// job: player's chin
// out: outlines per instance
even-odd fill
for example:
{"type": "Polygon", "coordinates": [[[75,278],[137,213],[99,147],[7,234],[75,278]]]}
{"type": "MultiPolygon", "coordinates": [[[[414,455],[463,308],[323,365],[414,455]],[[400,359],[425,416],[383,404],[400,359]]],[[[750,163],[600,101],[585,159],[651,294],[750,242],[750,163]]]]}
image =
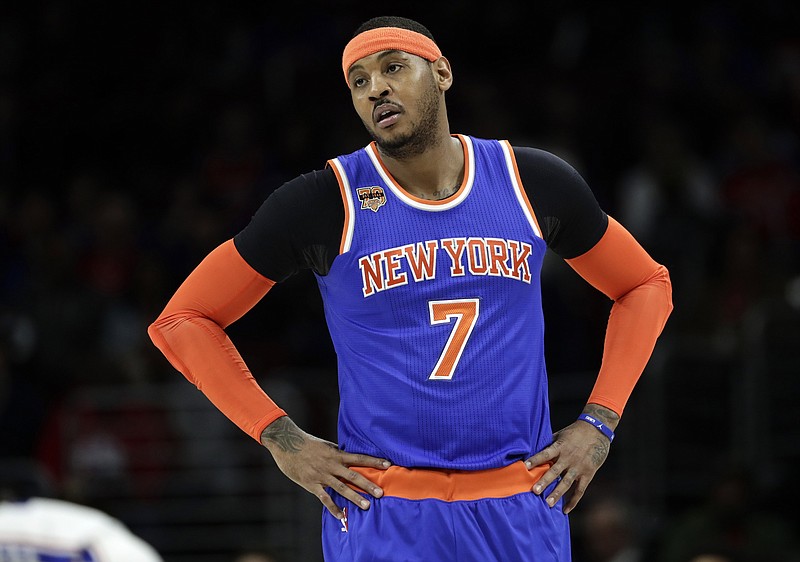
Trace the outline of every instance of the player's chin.
{"type": "Polygon", "coordinates": [[[374,139],[380,144],[392,144],[395,140],[397,136],[397,131],[396,126],[382,127],[373,125],[371,132],[374,139]]]}
{"type": "Polygon", "coordinates": [[[389,150],[397,150],[405,147],[410,143],[412,136],[393,126],[392,128],[377,131],[372,135],[380,147],[389,150]]]}

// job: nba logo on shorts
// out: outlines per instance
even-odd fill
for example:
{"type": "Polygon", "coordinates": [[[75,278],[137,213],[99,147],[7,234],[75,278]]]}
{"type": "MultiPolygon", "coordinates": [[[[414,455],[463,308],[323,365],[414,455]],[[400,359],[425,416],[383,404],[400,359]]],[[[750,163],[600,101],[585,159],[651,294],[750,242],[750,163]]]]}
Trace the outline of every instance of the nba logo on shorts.
{"type": "Polygon", "coordinates": [[[343,514],[341,521],[342,526],[340,531],[344,532],[348,532],[348,523],[347,512],[348,510],[346,506],[342,508],[343,514]]]}

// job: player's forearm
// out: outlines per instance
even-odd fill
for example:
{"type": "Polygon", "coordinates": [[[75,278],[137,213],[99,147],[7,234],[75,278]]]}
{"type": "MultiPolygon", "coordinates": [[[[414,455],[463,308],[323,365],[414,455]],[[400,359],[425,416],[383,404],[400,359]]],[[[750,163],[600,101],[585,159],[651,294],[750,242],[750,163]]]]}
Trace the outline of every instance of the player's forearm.
{"type": "Polygon", "coordinates": [[[275,419],[263,429],[260,435],[260,441],[266,448],[272,452],[276,448],[284,452],[298,452],[305,441],[305,433],[287,416],[283,416],[275,419]]]}
{"type": "Polygon", "coordinates": [[[219,326],[209,319],[176,314],[160,318],[147,329],[152,340],[174,367],[190,381],[227,417],[241,429],[256,440],[260,440],[261,429],[273,420],[285,414],[264,392],[255,380],[231,340],[219,326]]]}
{"type": "Polygon", "coordinates": [[[614,301],[607,327],[601,368],[589,401],[609,408],[620,415],[651,355],[656,342],[672,310],[671,283],[667,269],[653,260],[625,228],[609,216],[608,229],[599,242],[585,254],[567,261],[583,278],[614,301]]]}
{"type": "Polygon", "coordinates": [[[647,281],[617,300],[612,307],[606,332],[602,362],[596,383],[588,401],[609,408],[618,414],[621,414],[632,391],[651,356],[658,338],[672,309],[671,287],[667,270],[661,265],[647,281]]]}
{"type": "Polygon", "coordinates": [[[156,321],[147,329],[152,340],[174,367],[193,383],[234,423],[256,440],[260,440],[261,431],[269,423],[284,414],[257,384],[239,353],[223,329],[253,307],[268,291],[274,283],[255,272],[239,255],[232,241],[227,241],[214,250],[203,260],[178,289],[156,321]]]}

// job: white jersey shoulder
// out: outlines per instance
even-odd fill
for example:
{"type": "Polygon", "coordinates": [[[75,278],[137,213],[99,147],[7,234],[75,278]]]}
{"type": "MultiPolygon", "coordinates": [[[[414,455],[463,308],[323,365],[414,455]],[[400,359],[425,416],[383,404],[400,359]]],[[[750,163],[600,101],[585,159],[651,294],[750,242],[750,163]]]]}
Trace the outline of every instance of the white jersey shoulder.
{"type": "Polygon", "coordinates": [[[151,545],[135,535],[120,521],[97,509],[61,500],[46,498],[33,498],[23,502],[0,502],[0,550],[8,553],[17,549],[29,556],[39,552],[65,553],[84,551],[90,552],[93,560],[121,562],[163,562],[162,558],[151,545]]]}

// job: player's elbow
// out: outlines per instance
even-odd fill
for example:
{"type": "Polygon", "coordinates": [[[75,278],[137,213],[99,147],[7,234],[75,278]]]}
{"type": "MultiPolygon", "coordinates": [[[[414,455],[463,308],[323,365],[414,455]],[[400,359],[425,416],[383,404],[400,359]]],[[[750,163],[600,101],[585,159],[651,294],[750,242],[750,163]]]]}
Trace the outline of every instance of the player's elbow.
{"type": "Polygon", "coordinates": [[[613,300],[619,305],[636,307],[645,316],[652,319],[656,326],[659,333],[662,331],[673,309],[672,292],[672,286],[669,272],[665,266],[654,262],[654,267],[644,278],[632,288],[613,300]]]}
{"type": "Polygon", "coordinates": [[[159,317],[152,323],[147,327],[147,333],[152,343],[158,347],[159,343],[163,338],[163,321],[161,317],[159,317]]]}
{"type": "Polygon", "coordinates": [[[202,346],[204,342],[196,340],[209,333],[209,329],[197,320],[197,315],[189,312],[180,310],[175,311],[168,308],[148,327],[147,332],[152,342],[161,352],[173,367],[184,375],[191,382],[200,388],[198,382],[187,365],[187,360],[191,360],[186,351],[193,347],[202,346]]]}
{"type": "Polygon", "coordinates": [[[160,349],[163,349],[167,336],[171,328],[173,329],[177,326],[173,315],[166,315],[163,313],[147,327],[147,333],[150,339],[155,346],[160,349]]]}
{"type": "Polygon", "coordinates": [[[173,311],[165,310],[147,327],[147,333],[154,345],[163,351],[166,342],[180,332],[182,326],[193,317],[197,316],[187,311],[173,311]]]}
{"type": "Polygon", "coordinates": [[[672,290],[672,285],[670,275],[668,269],[664,266],[659,264],[656,275],[657,282],[663,289],[666,302],[669,312],[673,311],[672,290]]]}
{"type": "Polygon", "coordinates": [[[663,265],[659,264],[655,272],[647,282],[654,290],[654,294],[660,297],[662,314],[663,318],[662,329],[674,308],[672,297],[672,284],[668,269],[663,265]]]}

